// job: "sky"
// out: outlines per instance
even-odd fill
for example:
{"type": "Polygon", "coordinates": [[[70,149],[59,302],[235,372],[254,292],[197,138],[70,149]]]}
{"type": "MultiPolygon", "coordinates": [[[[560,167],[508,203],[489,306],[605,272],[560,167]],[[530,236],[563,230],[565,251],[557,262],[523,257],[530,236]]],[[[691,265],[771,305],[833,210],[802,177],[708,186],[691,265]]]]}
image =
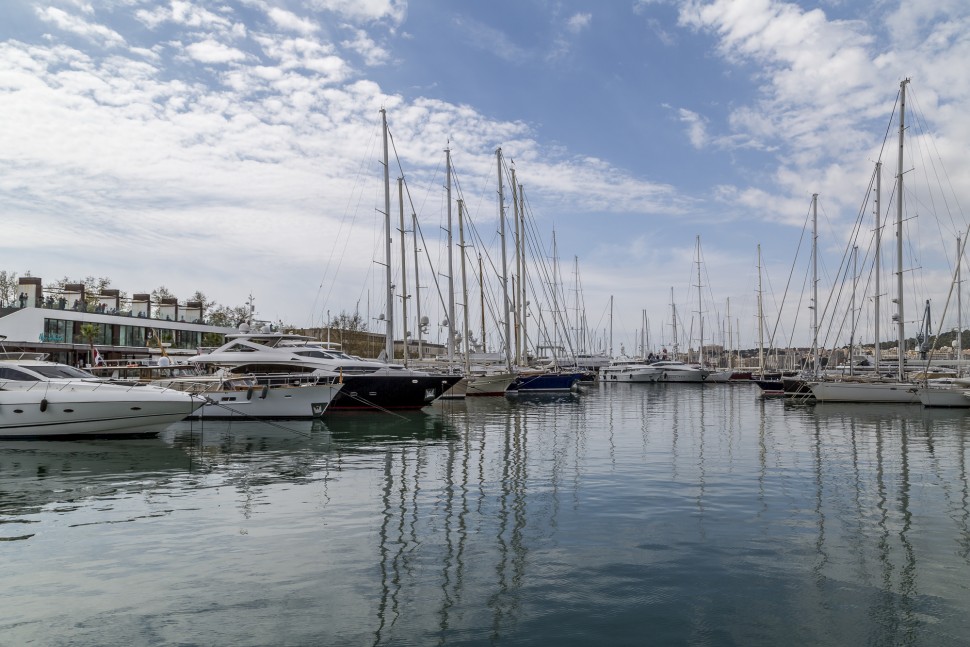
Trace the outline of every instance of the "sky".
{"type": "MultiPolygon", "coordinates": [[[[296,327],[316,326],[339,313],[358,313],[377,331],[386,308],[381,109],[385,109],[391,142],[392,281],[401,292],[398,177],[406,184],[405,273],[409,327],[414,332],[418,301],[431,323],[426,338],[441,341],[447,288],[445,148],[453,164],[453,200],[463,200],[472,328],[481,325],[479,284],[485,286],[488,340],[504,316],[498,296],[500,268],[497,149],[523,189],[530,246],[531,335],[559,309],[567,328],[587,328],[594,347],[632,354],[644,329],[652,349],[673,344],[672,303],[676,306],[681,348],[706,342],[749,348],[758,345],[759,244],[766,336],[775,331],[776,345],[846,342],[847,319],[858,321],[856,340],[872,339],[875,319],[890,334],[896,258],[894,229],[900,83],[908,78],[904,172],[904,323],[913,335],[930,299],[934,329],[958,324],[949,297],[959,232],[966,231],[970,168],[965,149],[970,137],[970,5],[965,0],[832,2],[614,0],[610,2],[526,0],[479,2],[372,0],[7,0],[0,5],[0,206],[3,216],[0,269],[46,279],[105,277],[128,295],[164,286],[183,301],[199,290],[215,303],[237,307],[252,297],[259,318],[296,327]],[[883,160],[881,217],[884,222],[880,314],[874,313],[872,170],[883,160]],[[812,194],[817,194],[818,327],[811,322],[812,194]],[[846,304],[846,250],[857,244],[855,308],[846,304]],[[414,290],[412,211],[419,222],[418,290],[414,290]],[[556,304],[540,294],[557,284],[556,304]]],[[[510,176],[505,176],[509,273],[513,275],[510,176]]],[[[452,202],[452,236],[457,246],[457,204],[452,202]]],[[[457,249],[452,272],[462,302],[457,249]]],[[[402,299],[394,298],[399,338],[402,299]]]]}

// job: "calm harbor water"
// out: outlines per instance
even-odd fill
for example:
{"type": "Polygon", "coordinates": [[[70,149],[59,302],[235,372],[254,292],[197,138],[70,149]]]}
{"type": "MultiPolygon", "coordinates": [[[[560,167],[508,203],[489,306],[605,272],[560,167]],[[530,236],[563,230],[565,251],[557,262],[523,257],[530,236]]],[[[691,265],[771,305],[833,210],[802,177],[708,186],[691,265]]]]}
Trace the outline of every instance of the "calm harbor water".
{"type": "Polygon", "coordinates": [[[754,385],[607,385],[592,386],[585,394],[478,399],[441,404],[412,415],[333,414],[315,422],[178,423],[155,439],[60,442],[0,441],[0,569],[3,585],[0,643],[14,645],[837,645],[970,645],[970,478],[967,473],[970,414],[900,406],[799,406],[760,398],[754,385]]]}

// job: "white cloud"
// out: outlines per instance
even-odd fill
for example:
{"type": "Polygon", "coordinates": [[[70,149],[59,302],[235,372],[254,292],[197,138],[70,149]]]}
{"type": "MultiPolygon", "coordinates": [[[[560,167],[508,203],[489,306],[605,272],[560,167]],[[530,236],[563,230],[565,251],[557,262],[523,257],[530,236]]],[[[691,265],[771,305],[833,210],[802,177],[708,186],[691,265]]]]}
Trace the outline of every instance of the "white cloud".
{"type": "Polygon", "coordinates": [[[403,23],[407,13],[407,0],[309,0],[309,5],[314,8],[333,12],[352,20],[368,22],[386,19],[395,26],[403,23]]]}
{"type": "Polygon", "coordinates": [[[708,137],[706,131],[706,120],[695,112],[685,109],[679,109],[679,119],[688,126],[688,136],[691,143],[695,148],[700,149],[705,147],[708,142],[708,137]]]}
{"type": "Polygon", "coordinates": [[[578,33],[589,27],[592,20],[592,15],[589,13],[577,13],[569,18],[566,23],[567,30],[573,33],[578,33]]]}
{"type": "Polygon", "coordinates": [[[357,53],[363,57],[366,65],[371,66],[380,65],[386,62],[389,58],[389,54],[386,50],[375,43],[365,31],[358,29],[354,30],[354,38],[350,40],[341,41],[340,45],[357,53]]]}
{"type": "Polygon", "coordinates": [[[240,61],[246,59],[246,54],[240,50],[228,46],[212,39],[207,39],[202,41],[190,44],[185,47],[185,52],[193,59],[203,63],[216,64],[221,64],[240,61]]]}
{"type": "Polygon", "coordinates": [[[311,20],[300,17],[293,13],[277,7],[272,7],[268,12],[268,16],[276,26],[289,31],[293,31],[306,36],[314,33],[319,30],[319,26],[311,20]]]}
{"type": "Polygon", "coordinates": [[[110,47],[120,47],[125,45],[125,39],[115,31],[103,25],[92,23],[54,7],[48,7],[37,10],[38,17],[45,22],[52,24],[64,31],[72,33],[92,41],[101,43],[110,47]]]}

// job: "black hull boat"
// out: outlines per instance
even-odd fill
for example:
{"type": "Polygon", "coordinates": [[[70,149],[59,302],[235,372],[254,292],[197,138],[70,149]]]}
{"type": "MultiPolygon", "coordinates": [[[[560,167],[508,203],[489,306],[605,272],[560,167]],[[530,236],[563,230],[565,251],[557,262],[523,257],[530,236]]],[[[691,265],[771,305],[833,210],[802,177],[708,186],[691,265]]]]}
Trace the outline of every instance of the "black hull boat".
{"type": "Polygon", "coordinates": [[[331,402],[327,411],[420,409],[430,404],[462,378],[457,375],[360,375],[346,376],[342,377],[343,387],[331,402]]]}

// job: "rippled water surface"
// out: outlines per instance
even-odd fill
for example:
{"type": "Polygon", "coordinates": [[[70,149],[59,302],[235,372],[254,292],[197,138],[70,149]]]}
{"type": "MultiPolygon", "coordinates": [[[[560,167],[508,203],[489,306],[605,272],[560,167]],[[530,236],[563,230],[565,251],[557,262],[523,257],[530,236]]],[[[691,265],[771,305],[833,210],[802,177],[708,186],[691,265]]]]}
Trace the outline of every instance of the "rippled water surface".
{"type": "Polygon", "coordinates": [[[607,645],[970,645],[970,487],[966,468],[970,413],[925,410],[917,406],[841,405],[793,406],[778,400],[762,401],[752,385],[614,385],[593,386],[580,395],[484,398],[435,406],[415,415],[331,414],[317,422],[180,423],[154,439],[59,442],[0,441],[0,569],[3,585],[0,643],[14,645],[607,645]]]}

